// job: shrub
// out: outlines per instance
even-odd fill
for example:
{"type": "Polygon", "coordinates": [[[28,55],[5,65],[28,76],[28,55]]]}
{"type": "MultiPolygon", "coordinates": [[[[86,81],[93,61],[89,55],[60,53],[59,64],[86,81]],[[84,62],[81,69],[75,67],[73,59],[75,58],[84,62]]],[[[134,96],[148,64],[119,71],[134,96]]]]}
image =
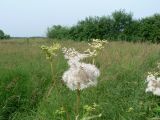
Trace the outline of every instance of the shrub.
{"type": "Polygon", "coordinates": [[[0,39],[9,39],[10,37],[10,36],[5,34],[1,29],[0,32],[0,39]]]}
{"type": "Polygon", "coordinates": [[[76,25],[74,25],[71,27],[66,27],[59,25],[55,25],[52,27],[48,29],[47,36],[50,38],[62,39],[66,39],[81,40],[79,41],[85,40],[94,39],[92,38],[99,39],[118,40],[130,41],[134,42],[139,41],[147,41],[159,43],[160,41],[160,14],[156,14],[150,17],[147,17],[140,20],[134,19],[133,18],[133,14],[131,13],[126,13],[125,10],[120,10],[112,13],[111,16],[107,16],[97,17],[99,16],[92,17],[88,17],[83,20],[79,21],[76,25]]]}

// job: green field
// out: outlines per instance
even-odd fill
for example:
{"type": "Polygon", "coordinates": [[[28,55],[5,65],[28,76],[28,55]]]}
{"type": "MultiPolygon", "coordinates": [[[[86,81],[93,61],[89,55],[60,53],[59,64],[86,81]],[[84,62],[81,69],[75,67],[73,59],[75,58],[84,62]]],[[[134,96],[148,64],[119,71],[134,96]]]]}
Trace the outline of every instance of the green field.
{"type": "MultiPolygon", "coordinates": [[[[66,120],[68,116],[71,120],[75,119],[76,92],[70,90],[61,82],[63,73],[68,69],[67,61],[65,60],[61,51],[58,53],[58,57],[55,58],[53,62],[54,70],[54,80],[56,80],[57,87],[53,89],[50,96],[46,98],[46,94],[52,84],[50,65],[48,61],[45,59],[45,55],[40,48],[41,45],[51,45],[54,40],[40,39],[26,39],[22,40],[8,40],[0,41],[0,120],[66,120]],[[62,105],[67,112],[59,116],[55,113],[62,105]]],[[[148,71],[152,71],[156,66],[157,63],[160,59],[160,45],[148,43],[139,43],[117,42],[109,42],[100,54],[96,58],[95,63],[102,73],[99,78],[97,87],[91,87],[86,89],[81,92],[81,97],[80,116],[84,116],[85,112],[83,108],[84,105],[92,105],[94,102],[100,106],[91,114],[96,115],[102,113],[102,117],[95,119],[100,120],[156,120],[160,119],[160,109],[158,110],[160,103],[160,98],[144,92],[146,87],[145,81],[148,71]]],[[[88,46],[86,42],[79,42],[69,41],[58,41],[62,46],[73,47],[77,50],[82,51],[86,50],[88,46]]],[[[92,59],[87,59],[84,61],[90,63],[92,59]]]]}

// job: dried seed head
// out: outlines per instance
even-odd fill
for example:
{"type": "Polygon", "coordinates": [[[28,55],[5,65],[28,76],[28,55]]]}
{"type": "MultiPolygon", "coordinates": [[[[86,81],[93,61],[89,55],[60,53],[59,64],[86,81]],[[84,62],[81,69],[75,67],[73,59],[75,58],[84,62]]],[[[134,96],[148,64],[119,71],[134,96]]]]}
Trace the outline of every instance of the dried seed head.
{"type": "Polygon", "coordinates": [[[100,72],[96,66],[91,64],[86,64],[79,61],[86,57],[91,56],[88,54],[82,54],[76,51],[74,50],[76,49],[68,49],[64,48],[63,50],[65,55],[64,55],[67,60],[68,58],[68,63],[70,67],[63,75],[63,80],[70,89],[73,90],[77,89],[81,89],[81,90],[90,86],[93,86],[97,84],[97,78],[99,77],[100,73],[100,72]]]}

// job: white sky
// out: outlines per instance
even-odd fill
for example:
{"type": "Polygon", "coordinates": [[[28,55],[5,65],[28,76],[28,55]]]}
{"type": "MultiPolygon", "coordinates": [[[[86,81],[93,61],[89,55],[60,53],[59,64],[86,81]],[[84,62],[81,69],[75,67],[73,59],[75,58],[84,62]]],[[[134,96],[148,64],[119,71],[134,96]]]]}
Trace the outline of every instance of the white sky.
{"type": "Polygon", "coordinates": [[[125,11],[127,12],[131,12],[134,14],[134,18],[139,18],[152,15],[155,13],[160,13],[160,0],[0,0],[0,29],[1,29],[6,33],[11,35],[12,36],[22,37],[22,36],[26,37],[33,36],[45,36],[45,35],[47,28],[53,25],[58,24],[63,25],[70,26],[77,23],[79,19],[80,20],[84,19],[85,17],[92,16],[96,16],[109,15],[116,10],[123,9],[127,10],[125,11]]]}

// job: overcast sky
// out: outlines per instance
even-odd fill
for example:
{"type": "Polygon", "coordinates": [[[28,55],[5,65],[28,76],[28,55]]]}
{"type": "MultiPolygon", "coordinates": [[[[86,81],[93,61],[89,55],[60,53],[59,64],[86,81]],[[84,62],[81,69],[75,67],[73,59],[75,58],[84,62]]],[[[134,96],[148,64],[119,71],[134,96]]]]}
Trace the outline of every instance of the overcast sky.
{"type": "Polygon", "coordinates": [[[134,18],[139,18],[152,15],[155,13],[160,13],[160,0],[0,0],[0,29],[1,29],[6,33],[11,35],[12,36],[23,36],[27,37],[32,36],[45,36],[45,35],[47,28],[53,25],[58,24],[69,26],[70,26],[77,23],[77,21],[83,19],[88,16],[96,16],[109,15],[116,10],[123,9],[127,10],[125,11],[127,12],[131,12],[134,14],[134,18]]]}

